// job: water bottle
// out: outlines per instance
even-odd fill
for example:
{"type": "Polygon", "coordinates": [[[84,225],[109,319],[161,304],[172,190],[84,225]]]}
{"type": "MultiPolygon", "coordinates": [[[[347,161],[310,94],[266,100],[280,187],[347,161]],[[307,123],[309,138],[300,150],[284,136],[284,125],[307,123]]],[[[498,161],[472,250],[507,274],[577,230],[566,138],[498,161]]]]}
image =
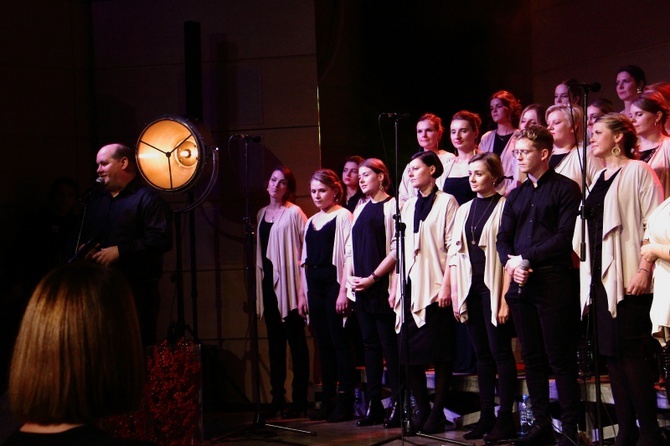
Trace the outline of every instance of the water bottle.
{"type": "Polygon", "coordinates": [[[528,432],[532,424],[532,410],[530,404],[529,396],[524,394],[522,397],[522,400],[519,404],[520,426],[520,436],[525,436],[528,432]]]}

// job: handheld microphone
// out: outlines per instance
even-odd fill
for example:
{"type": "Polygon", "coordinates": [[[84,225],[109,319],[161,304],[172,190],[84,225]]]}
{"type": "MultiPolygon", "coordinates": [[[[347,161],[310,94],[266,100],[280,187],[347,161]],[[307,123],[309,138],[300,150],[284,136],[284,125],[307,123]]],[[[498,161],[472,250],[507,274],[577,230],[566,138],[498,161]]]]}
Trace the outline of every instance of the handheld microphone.
{"type": "MultiPolygon", "coordinates": [[[[526,259],[523,259],[518,267],[524,271],[528,271],[530,268],[530,261],[526,259]]],[[[518,293],[520,296],[522,292],[522,288],[524,284],[519,284],[518,289],[518,293]]]]}
{"type": "Polygon", "coordinates": [[[262,140],[262,136],[251,136],[247,134],[235,134],[231,136],[233,137],[231,138],[237,138],[254,141],[254,143],[258,143],[262,140]]]}

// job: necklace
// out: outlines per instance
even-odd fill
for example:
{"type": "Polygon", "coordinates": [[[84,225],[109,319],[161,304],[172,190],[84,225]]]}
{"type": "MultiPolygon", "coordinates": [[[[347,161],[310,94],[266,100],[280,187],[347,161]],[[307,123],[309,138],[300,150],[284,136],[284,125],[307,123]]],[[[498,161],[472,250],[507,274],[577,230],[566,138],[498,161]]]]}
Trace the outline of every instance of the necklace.
{"type": "Polygon", "coordinates": [[[284,206],[281,206],[277,209],[275,209],[271,211],[269,207],[266,211],[266,217],[267,215],[266,221],[268,218],[270,223],[274,223],[275,217],[277,217],[277,214],[282,215],[285,208],[284,206]]]}
{"type": "MultiPolygon", "coordinates": [[[[491,203],[496,200],[492,197],[489,201],[485,210],[478,220],[475,224],[470,226],[471,238],[471,244],[476,246],[477,242],[475,236],[475,231],[478,226],[486,215],[491,203]]],[[[476,211],[478,199],[476,198],[473,202],[473,210],[472,212],[473,216],[473,220],[476,215],[476,211]]]]}

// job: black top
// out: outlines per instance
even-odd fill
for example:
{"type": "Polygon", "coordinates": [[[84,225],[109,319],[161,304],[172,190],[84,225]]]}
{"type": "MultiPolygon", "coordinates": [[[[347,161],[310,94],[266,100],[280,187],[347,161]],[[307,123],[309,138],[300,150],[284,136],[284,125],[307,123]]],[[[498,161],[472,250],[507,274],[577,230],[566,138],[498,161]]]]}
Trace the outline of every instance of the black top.
{"type": "Polygon", "coordinates": [[[352,196],[351,196],[343,206],[347,209],[352,213],[353,213],[359,201],[366,196],[362,193],[363,192],[359,190],[352,196]]]}
{"type": "Polygon", "coordinates": [[[585,214],[586,218],[589,223],[588,228],[589,243],[591,258],[594,265],[592,273],[592,279],[600,280],[601,275],[602,255],[602,236],[603,226],[604,204],[605,197],[614,179],[620,171],[620,168],[606,181],[602,173],[598,178],[585,202],[585,214]]]}
{"type": "Polygon", "coordinates": [[[644,162],[648,164],[652,157],[658,149],[660,147],[656,147],[645,151],[641,151],[639,154],[640,157],[639,160],[644,162]]]}
{"type": "Polygon", "coordinates": [[[429,214],[431,210],[435,200],[438,189],[436,185],[428,196],[424,197],[418,190],[417,193],[417,201],[415,205],[413,220],[414,220],[414,225],[413,232],[418,234],[420,222],[425,220],[429,214]]]}
{"type": "Polygon", "coordinates": [[[109,435],[98,428],[93,426],[86,425],[70,429],[61,433],[46,434],[28,433],[17,431],[12,434],[3,444],[3,446],[149,446],[156,443],[136,440],[114,438],[109,435]]]}
{"type": "Polygon", "coordinates": [[[570,152],[565,152],[567,153],[559,154],[553,154],[550,156],[549,163],[550,168],[555,169],[561,162],[569,153],[570,152]]]}
{"type": "Polygon", "coordinates": [[[261,249],[264,275],[263,276],[263,282],[271,287],[273,283],[273,266],[271,261],[266,256],[270,233],[273,223],[265,221],[265,217],[260,221],[258,232],[261,245],[261,249]]]}
{"type": "Polygon", "coordinates": [[[472,283],[483,283],[486,258],[484,251],[478,245],[482,233],[482,229],[490,217],[501,196],[497,193],[489,197],[483,198],[476,197],[473,201],[465,225],[466,236],[470,261],[472,268],[472,283]]]}
{"type": "MultiPolygon", "coordinates": [[[[385,201],[376,203],[369,201],[363,208],[352,228],[352,242],[354,266],[354,275],[360,277],[369,277],[379,265],[386,256],[386,230],[384,214],[384,205],[390,198],[389,196],[385,201]]],[[[356,292],[356,308],[373,313],[388,312],[392,311],[388,304],[388,293],[389,279],[388,275],[384,275],[366,290],[356,292]]]]}
{"type": "Polygon", "coordinates": [[[506,135],[499,135],[496,130],[493,148],[493,152],[499,156],[501,155],[508,143],[513,133],[506,135]]]}
{"type": "Polygon", "coordinates": [[[140,178],[136,177],[114,198],[105,189],[93,197],[87,208],[84,226],[82,233],[82,243],[95,238],[102,248],[118,245],[120,260],[114,265],[119,269],[133,282],[158,280],[162,274],[163,254],[172,247],[172,220],[171,212],[166,202],[152,189],[141,182],[140,178]]]}
{"type": "Polygon", "coordinates": [[[533,268],[548,266],[559,266],[572,267],[572,239],[581,197],[580,189],[576,182],[550,169],[539,178],[536,188],[529,179],[511,191],[504,207],[501,224],[497,238],[497,250],[502,263],[506,264],[509,255],[519,255],[528,260],[533,268]]]}
{"type": "Polygon", "coordinates": [[[314,266],[325,267],[332,266],[332,261],[334,245],[336,225],[336,217],[333,218],[320,229],[315,229],[312,221],[308,226],[305,238],[305,249],[307,250],[306,263],[309,266],[314,266]]]}
{"type": "Polygon", "coordinates": [[[469,182],[469,176],[463,177],[452,177],[446,178],[443,187],[443,191],[452,195],[458,202],[459,206],[471,200],[476,197],[476,193],[472,191],[469,182]]]}

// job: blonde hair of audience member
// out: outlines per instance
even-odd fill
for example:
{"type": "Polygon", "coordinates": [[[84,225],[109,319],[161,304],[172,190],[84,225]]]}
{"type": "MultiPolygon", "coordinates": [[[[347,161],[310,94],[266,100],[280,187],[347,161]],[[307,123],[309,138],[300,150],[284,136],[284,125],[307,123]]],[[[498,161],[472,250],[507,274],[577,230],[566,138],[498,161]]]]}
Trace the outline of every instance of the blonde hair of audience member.
{"type": "Polygon", "coordinates": [[[130,287],[119,272],[99,265],[83,262],[66,265],[51,272],[38,284],[30,300],[21,324],[11,364],[9,394],[13,412],[19,420],[32,426],[31,430],[48,425],[93,424],[102,418],[131,411],[138,407],[141,398],[144,375],[143,353],[138,322],[130,287]]]}

